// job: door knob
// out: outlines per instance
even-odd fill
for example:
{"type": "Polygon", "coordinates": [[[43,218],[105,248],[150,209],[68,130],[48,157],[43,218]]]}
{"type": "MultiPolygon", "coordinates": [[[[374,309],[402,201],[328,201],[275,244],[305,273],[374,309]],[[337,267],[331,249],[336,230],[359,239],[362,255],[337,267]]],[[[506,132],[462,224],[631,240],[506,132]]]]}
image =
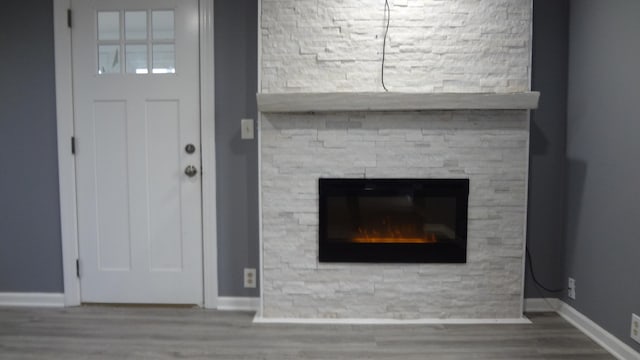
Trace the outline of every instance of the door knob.
{"type": "Polygon", "coordinates": [[[185,174],[190,177],[194,177],[197,173],[197,169],[195,166],[191,165],[190,165],[185,168],[185,174]]]}

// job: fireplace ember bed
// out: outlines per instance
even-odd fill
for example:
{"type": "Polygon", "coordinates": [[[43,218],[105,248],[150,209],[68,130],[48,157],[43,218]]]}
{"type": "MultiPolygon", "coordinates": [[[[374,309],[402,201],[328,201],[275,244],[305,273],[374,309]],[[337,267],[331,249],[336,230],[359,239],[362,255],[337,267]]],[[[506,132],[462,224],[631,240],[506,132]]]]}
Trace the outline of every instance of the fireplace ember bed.
{"type": "Polygon", "coordinates": [[[319,186],[319,262],[411,263],[466,263],[469,179],[337,179],[320,178],[319,186]]]}

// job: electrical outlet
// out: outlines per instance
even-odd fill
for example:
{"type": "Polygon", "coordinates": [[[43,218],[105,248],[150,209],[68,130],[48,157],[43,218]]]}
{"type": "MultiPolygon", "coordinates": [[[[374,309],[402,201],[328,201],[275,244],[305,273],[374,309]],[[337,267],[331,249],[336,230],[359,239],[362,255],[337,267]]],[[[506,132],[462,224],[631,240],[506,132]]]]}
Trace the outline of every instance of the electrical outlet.
{"type": "Polygon", "coordinates": [[[241,119],[241,138],[244,139],[254,139],[254,123],[253,119],[241,119]]]}
{"type": "Polygon", "coordinates": [[[568,279],[568,297],[571,299],[575,300],[576,298],[576,288],[575,279],[570,277],[568,279]]]}
{"type": "Polygon", "coordinates": [[[256,269],[254,268],[245,268],[244,271],[244,287],[247,288],[256,288],[256,269]]]}
{"type": "Polygon", "coordinates": [[[632,314],[631,329],[631,338],[637,342],[640,343],[640,316],[636,315],[637,314],[632,314]]]}

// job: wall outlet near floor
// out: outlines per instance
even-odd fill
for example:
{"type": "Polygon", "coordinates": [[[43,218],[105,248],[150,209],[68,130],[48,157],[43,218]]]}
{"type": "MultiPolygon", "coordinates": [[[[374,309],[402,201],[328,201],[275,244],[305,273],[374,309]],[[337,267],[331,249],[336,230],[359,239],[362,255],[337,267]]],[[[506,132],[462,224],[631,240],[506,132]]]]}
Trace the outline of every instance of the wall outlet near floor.
{"type": "Polygon", "coordinates": [[[245,268],[244,271],[244,287],[247,288],[256,288],[256,269],[254,268],[245,268]]]}
{"type": "Polygon", "coordinates": [[[632,313],[631,329],[631,333],[630,335],[632,339],[639,343],[640,343],[640,316],[637,315],[632,313]]]}
{"type": "Polygon", "coordinates": [[[571,299],[575,300],[576,298],[576,288],[575,279],[570,277],[568,279],[568,297],[571,299]]]}

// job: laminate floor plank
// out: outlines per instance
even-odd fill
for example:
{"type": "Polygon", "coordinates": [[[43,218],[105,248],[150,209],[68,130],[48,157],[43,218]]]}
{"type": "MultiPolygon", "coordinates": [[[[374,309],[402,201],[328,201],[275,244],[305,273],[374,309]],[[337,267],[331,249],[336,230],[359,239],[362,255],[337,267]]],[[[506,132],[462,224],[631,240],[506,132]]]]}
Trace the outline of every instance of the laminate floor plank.
{"type": "Polygon", "coordinates": [[[160,359],[247,359],[275,360],[304,359],[308,360],[375,359],[501,360],[506,359],[541,360],[597,360],[614,359],[609,353],[554,313],[528,314],[534,324],[512,325],[317,325],[252,324],[253,314],[244,312],[222,312],[191,308],[162,308],[86,306],[75,308],[53,309],[21,308],[0,308],[0,359],[160,359]]]}

